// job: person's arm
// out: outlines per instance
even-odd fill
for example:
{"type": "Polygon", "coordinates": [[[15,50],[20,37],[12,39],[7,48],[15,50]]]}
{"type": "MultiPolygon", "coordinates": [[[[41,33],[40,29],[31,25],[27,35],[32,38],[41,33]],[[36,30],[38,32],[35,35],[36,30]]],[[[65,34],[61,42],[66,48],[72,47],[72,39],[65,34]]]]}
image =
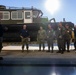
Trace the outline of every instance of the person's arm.
{"type": "Polygon", "coordinates": [[[46,39],[46,32],[47,31],[43,30],[43,39],[46,39]]]}
{"type": "Polygon", "coordinates": [[[22,29],[20,32],[20,37],[23,38],[22,33],[22,29]]]}
{"type": "Polygon", "coordinates": [[[28,30],[28,38],[30,38],[30,35],[28,30]]]}
{"type": "Polygon", "coordinates": [[[54,29],[53,32],[53,39],[57,38],[56,37],[54,29]]]}
{"type": "Polygon", "coordinates": [[[39,31],[38,29],[37,38],[37,42],[39,38],[39,31]]]}
{"type": "Polygon", "coordinates": [[[55,32],[56,38],[56,40],[59,36],[59,32],[58,28],[55,32]]]}
{"type": "Polygon", "coordinates": [[[75,35],[73,30],[71,33],[72,39],[75,39],[75,35]]]}
{"type": "Polygon", "coordinates": [[[72,39],[72,30],[70,28],[69,32],[70,31],[69,33],[72,39]]]}
{"type": "Polygon", "coordinates": [[[49,33],[48,35],[49,31],[47,29],[46,34],[46,38],[49,38],[49,33]]]}
{"type": "Polygon", "coordinates": [[[2,26],[3,30],[3,31],[7,31],[9,29],[5,26],[2,26]]]}
{"type": "Polygon", "coordinates": [[[27,35],[28,33],[28,38],[27,36],[29,43],[30,41],[30,35],[28,30],[27,33],[28,31],[27,35]]]}
{"type": "Polygon", "coordinates": [[[24,38],[22,37],[24,36],[20,35],[21,38],[24,38]]]}
{"type": "Polygon", "coordinates": [[[63,26],[62,32],[61,36],[62,35],[63,38],[65,36],[66,32],[65,28],[63,26]]]}

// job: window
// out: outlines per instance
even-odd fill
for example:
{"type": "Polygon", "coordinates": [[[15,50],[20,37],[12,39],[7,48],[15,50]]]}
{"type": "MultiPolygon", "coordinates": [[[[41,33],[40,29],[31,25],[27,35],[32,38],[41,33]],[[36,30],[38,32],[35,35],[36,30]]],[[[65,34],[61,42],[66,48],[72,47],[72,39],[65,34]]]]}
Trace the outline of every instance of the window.
{"type": "Polygon", "coordinates": [[[12,14],[11,18],[13,19],[17,19],[17,12],[12,12],[12,14]]]}
{"type": "Polygon", "coordinates": [[[8,11],[3,11],[2,14],[2,19],[0,20],[9,20],[10,18],[10,12],[8,11]]]}
{"type": "Polygon", "coordinates": [[[37,18],[39,14],[39,12],[37,11],[33,11],[33,18],[37,18]]]}
{"type": "Polygon", "coordinates": [[[11,15],[11,19],[14,20],[22,20],[23,18],[23,16],[22,11],[12,11],[11,15]]]}
{"type": "Polygon", "coordinates": [[[30,19],[31,15],[30,17],[30,12],[25,12],[25,19],[30,19]]]}
{"type": "Polygon", "coordinates": [[[18,12],[18,18],[22,18],[22,12],[18,12]]]}

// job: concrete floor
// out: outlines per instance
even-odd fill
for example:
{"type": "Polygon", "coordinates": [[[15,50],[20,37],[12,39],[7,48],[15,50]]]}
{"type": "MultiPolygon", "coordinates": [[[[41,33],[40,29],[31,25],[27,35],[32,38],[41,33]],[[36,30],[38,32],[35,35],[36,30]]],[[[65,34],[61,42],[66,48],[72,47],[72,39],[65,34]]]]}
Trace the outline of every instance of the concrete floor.
{"type": "Polygon", "coordinates": [[[38,44],[30,44],[29,47],[29,51],[27,54],[26,48],[25,46],[25,50],[22,54],[21,50],[22,52],[21,47],[21,45],[16,45],[12,44],[14,45],[8,45],[4,46],[1,53],[0,52],[0,56],[4,57],[5,58],[31,58],[29,57],[36,58],[50,58],[48,57],[53,58],[76,58],[76,52],[74,51],[74,47],[72,43],[70,46],[70,50],[69,54],[66,50],[64,53],[64,54],[59,53],[55,53],[58,51],[58,48],[56,44],[54,44],[54,52],[53,53],[49,52],[45,52],[48,50],[47,44],[45,44],[45,51],[44,52],[42,51],[38,51],[39,49],[38,44]]]}
{"type": "Polygon", "coordinates": [[[10,60],[8,59],[10,59],[14,60],[12,59],[18,59],[22,60],[20,59],[33,58],[31,59],[36,58],[34,59],[41,58],[46,58],[55,59],[53,58],[58,59],[76,59],[76,50],[75,52],[74,47],[72,44],[70,47],[70,52],[65,51],[64,54],[58,53],[57,54],[58,48],[55,44],[54,48],[54,52],[53,53],[49,52],[46,52],[48,48],[47,49],[47,45],[46,45],[44,53],[43,51],[38,51],[38,45],[34,44],[36,45],[32,44],[31,46],[30,44],[29,52],[26,51],[26,47],[25,50],[22,54],[21,46],[17,45],[13,46],[15,45],[10,46],[12,45],[6,46],[4,46],[2,52],[0,53],[0,57],[4,57],[2,58],[10,60]]]}
{"type": "Polygon", "coordinates": [[[0,52],[0,57],[3,57],[3,60],[0,60],[0,74],[3,75],[76,75],[76,52],[74,50],[74,46],[72,45],[70,46],[70,50],[69,54],[66,50],[64,53],[65,54],[57,53],[56,53],[58,49],[58,48],[55,44],[54,48],[54,52],[53,53],[49,52],[46,52],[48,48],[47,49],[47,45],[46,45],[44,53],[43,51],[38,51],[38,44],[30,44],[29,51],[29,52],[26,51],[26,47],[25,50],[22,54],[21,49],[21,45],[12,45],[4,46],[1,53],[0,52]]]}
{"type": "MultiPolygon", "coordinates": [[[[21,48],[22,50],[21,45],[17,45],[11,44],[12,45],[7,44],[9,45],[4,45],[4,46],[2,50],[21,50],[21,48]]],[[[29,50],[38,50],[39,48],[38,44],[29,44],[29,50]]],[[[74,47],[73,43],[71,43],[70,48],[70,50],[74,50],[74,47]]],[[[54,50],[58,50],[58,47],[56,43],[54,45],[54,50]]],[[[47,44],[45,44],[45,50],[48,50],[47,44]]],[[[25,49],[26,51],[26,46],[25,49]]]]}

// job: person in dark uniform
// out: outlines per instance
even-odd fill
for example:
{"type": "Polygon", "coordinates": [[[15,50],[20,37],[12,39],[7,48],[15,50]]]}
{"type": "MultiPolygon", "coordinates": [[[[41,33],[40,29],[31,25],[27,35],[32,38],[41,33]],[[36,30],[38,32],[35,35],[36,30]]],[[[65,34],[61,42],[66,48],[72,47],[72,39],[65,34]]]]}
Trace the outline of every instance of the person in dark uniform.
{"type": "Polygon", "coordinates": [[[52,50],[51,52],[53,53],[53,47],[54,35],[54,31],[51,26],[52,25],[48,24],[47,36],[47,40],[48,50],[47,52],[50,52],[50,48],[51,46],[52,50]]]}
{"type": "Polygon", "coordinates": [[[57,53],[59,53],[63,54],[64,52],[64,39],[65,29],[62,25],[62,22],[60,22],[58,26],[58,28],[56,34],[57,38],[57,42],[59,50],[57,53]]]}
{"type": "MultiPolygon", "coordinates": [[[[0,53],[1,53],[3,46],[2,47],[3,37],[4,31],[8,30],[7,29],[7,27],[2,26],[0,22],[0,53]]],[[[0,57],[0,60],[4,58],[0,57]]]]}
{"type": "Polygon", "coordinates": [[[23,28],[20,33],[20,36],[22,40],[22,52],[24,52],[24,46],[26,43],[26,47],[28,53],[28,49],[29,37],[29,33],[27,29],[26,30],[26,25],[23,25],[23,28]]]}
{"type": "MultiPolygon", "coordinates": [[[[1,24],[0,25],[0,53],[2,49],[2,45],[3,37],[3,28],[1,24]]],[[[4,59],[2,58],[4,57],[0,57],[0,60],[4,59]]]]}
{"type": "Polygon", "coordinates": [[[3,40],[3,36],[4,32],[5,31],[9,28],[6,27],[1,25],[1,22],[0,25],[0,53],[3,47],[2,44],[3,40]]]}
{"type": "Polygon", "coordinates": [[[39,31],[38,29],[37,40],[39,44],[39,51],[41,51],[41,43],[43,46],[43,50],[44,52],[45,45],[46,33],[46,32],[43,28],[41,25],[39,31]]]}
{"type": "Polygon", "coordinates": [[[76,24],[74,27],[74,46],[76,52],[76,24]]]}
{"type": "Polygon", "coordinates": [[[4,31],[2,25],[0,23],[0,53],[1,51],[3,46],[2,45],[3,37],[3,33],[4,31]]]}
{"type": "Polygon", "coordinates": [[[65,26],[65,30],[64,41],[64,45],[65,43],[64,48],[66,51],[66,44],[67,46],[67,52],[71,52],[69,51],[70,41],[72,37],[72,31],[67,23],[65,26]]]}

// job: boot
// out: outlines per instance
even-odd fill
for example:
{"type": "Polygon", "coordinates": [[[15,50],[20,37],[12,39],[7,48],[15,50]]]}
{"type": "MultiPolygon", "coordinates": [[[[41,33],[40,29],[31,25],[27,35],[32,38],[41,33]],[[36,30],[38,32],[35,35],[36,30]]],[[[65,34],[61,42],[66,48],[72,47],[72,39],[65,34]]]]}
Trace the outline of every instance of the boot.
{"type": "Polygon", "coordinates": [[[2,43],[1,41],[0,44],[0,54],[2,49],[3,48],[2,43]]]}
{"type": "Polygon", "coordinates": [[[61,49],[60,47],[58,52],[57,50],[57,53],[61,53],[61,49]]]}
{"type": "Polygon", "coordinates": [[[43,52],[45,48],[45,47],[44,43],[43,46],[43,52]]]}
{"type": "Polygon", "coordinates": [[[61,51],[61,54],[64,54],[64,51],[61,51]]]}
{"type": "Polygon", "coordinates": [[[24,52],[24,45],[22,45],[22,52],[24,52]]]}
{"type": "Polygon", "coordinates": [[[24,52],[24,48],[22,48],[22,52],[24,52]]]}
{"type": "Polygon", "coordinates": [[[27,47],[27,51],[28,53],[28,49],[27,47]]]}
{"type": "Polygon", "coordinates": [[[69,46],[67,49],[67,52],[71,52],[69,50],[69,46]]]}
{"type": "Polygon", "coordinates": [[[41,50],[40,46],[38,51],[42,51],[41,50]]]}
{"type": "Polygon", "coordinates": [[[26,46],[27,51],[28,53],[28,43],[26,46]]]}
{"type": "Polygon", "coordinates": [[[50,48],[49,47],[47,52],[50,52],[50,48]]]}
{"type": "Polygon", "coordinates": [[[43,50],[44,52],[44,47],[43,50]]]}
{"type": "Polygon", "coordinates": [[[70,52],[68,49],[67,52],[70,52]]]}
{"type": "Polygon", "coordinates": [[[52,45],[52,49],[51,53],[53,53],[53,47],[52,45]]]}
{"type": "Polygon", "coordinates": [[[51,52],[52,54],[53,52],[53,48],[51,52]]]}

